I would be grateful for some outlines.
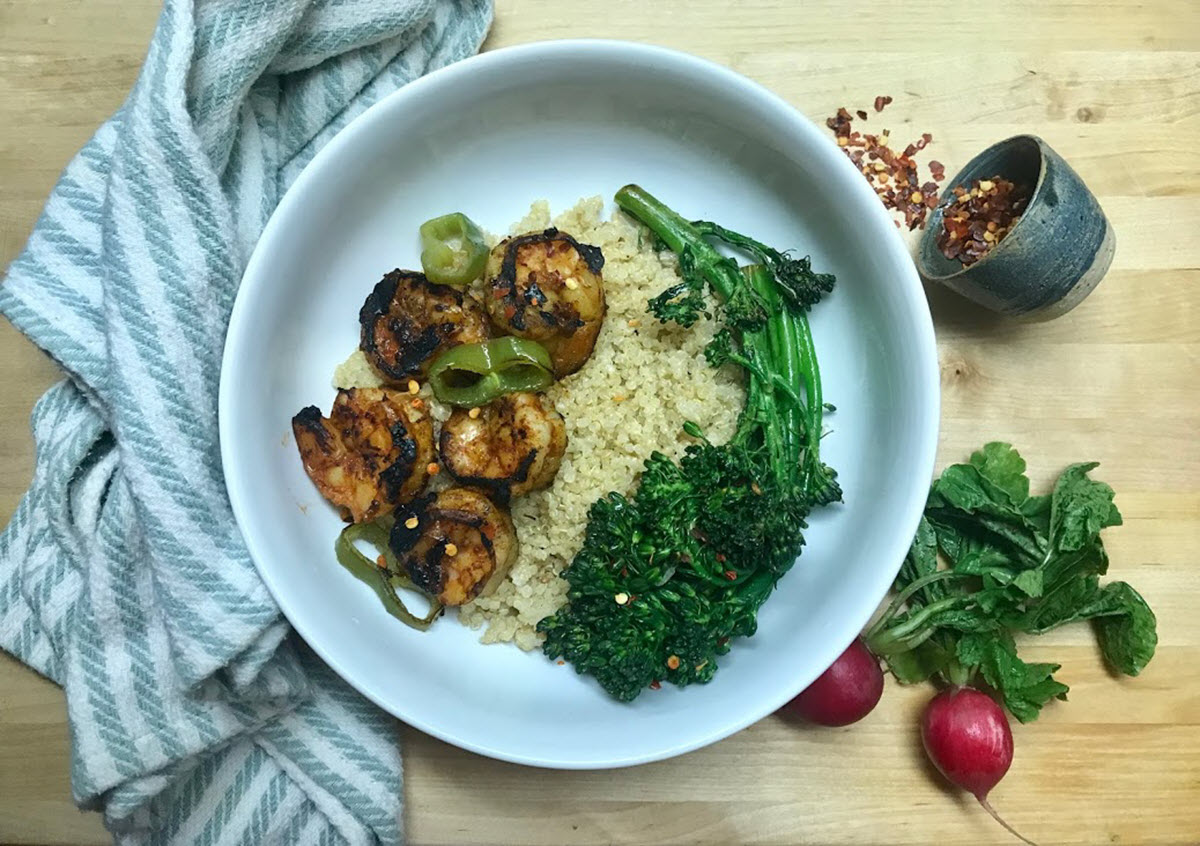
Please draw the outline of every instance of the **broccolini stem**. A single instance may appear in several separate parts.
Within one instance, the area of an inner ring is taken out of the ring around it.
[[[700,234],[688,221],[637,185],[629,184],[618,190],[615,195],[617,205],[648,227],[674,252],[678,254],[686,247],[694,246],[701,238]]]
[[[710,221],[697,220],[691,222],[694,228],[702,235],[711,235],[746,252],[763,264],[774,264],[784,261],[786,257],[778,251],[752,238],[730,230]]]
[[[810,325],[806,317],[802,315],[789,313],[796,328],[800,362],[798,368],[801,372],[807,398],[807,420],[805,425],[806,445],[805,463],[807,468],[804,478],[806,488],[811,481],[811,473],[819,468],[819,447],[822,434],[824,405],[818,361]]]
[[[678,255],[687,250],[692,252],[697,267],[722,300],[728,301],[741,283],[739,273],[731,270],[719,252],[707,242],[691,223],[640,187],[632,184],[623,187],[616,192],[615,201],[618,206],[645,225],[661,239],[666,246]]]
[[[769,316],[765,330],[743,331],[743,345],[752,345],[767,352],[770,358],[767,370],[794,389],[792,397],[775,394],[777,386],[773,384],[764,385],[762,390],[770,394],[773,411],[763,422],[771,431],[772,456],[778,480],[782,483],[795,478],[799,470],[800,440],[803,429],[803,415],[794,398],[802,387],[798,370],[799,361],[790,316],[785,312],[773,287],[773,278],[768,268],[761,265],[751,265],[742,269],[747,282],[759,295],[768,309]]]

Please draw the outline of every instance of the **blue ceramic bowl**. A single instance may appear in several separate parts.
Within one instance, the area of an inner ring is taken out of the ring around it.
[[[1037,319],[1055,318],[1074,308],[1095,288],[1110,266],[1115,249],[1115,234],[1099,203],[1073,169],[1040,137],[1022,134],[997,143],[977,155],[950,181],[930,219],[918,249],[918,269],[924,278],[945,286],[989,309],[1006,315]],[[942,209],[953,200],[952,188],[997,175],[1034,188],[1029,205],[1009,233],[979,260],[968,267],[941,254],[935,239],[942,228]]]

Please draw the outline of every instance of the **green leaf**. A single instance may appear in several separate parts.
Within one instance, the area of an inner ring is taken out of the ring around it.
[[[1028,524],[1039,537],[1047,538],[1050,533],[1050,519],[1052,504],[1052,497],[1048,494],[1044,495],[1031,496],[1025,500],[1020,509]]]
[[[957,658],[964,666],[977,667],[983,677],[1002,697],[1006,708],[1022,723],[1036,719],[1042,707],[1054,698],[1065,700],[1069,688],[1052,677],[1060,665],[1043,663],[1027,664],[1018,657],[1015,645],[1010,635],[974,635],[968,634],[959,639],[957,647]]]
[[[885,657],[889,669],[900,684],[914,684],[926,681],[936,675],[944,673],[949,662],[953,655],[949,653],[936,640],[930,639],[911,650]]]
[[[955,561],[953,569],[958,572],[980,575],[990,574],[994,575],[1003,572],[1009,573],[1009,577],[1004,581],[1010,581],[1016,572],[1011,566],[1011,559],[996,548],[984,545],[977,545],[968,551],[959,555]]]
[[[937,536],[931,524],[922,516],[912,544],[899,572],[893,588],[897,591],[902,590],[917,579],[933,573],[938,569],[937,552]],[[933,583],[917,591],[908,601],[909,608],[916,608],[943,598],[946,594],[946,586],[942,583]]]
[[[909,552],[909,560],[913,564],[913,579],[935,572],[937,568],[937,537],[930,523],[923,516],[918,525],[917,532]]]
[[[928,508],[951,508],[970,513],[986,509],[999,510],[1004,506],[998,506],[991,494],[983,485],[979,469],[966,463],[948,466],[932,486]]]
[[[1096,629],[1102,652],[1107,662],[1115,669],[1127,675],[1137,676],[1153,657],[1157,644],[1156,618],[1152,610],[1138,592],[1124,582],[1113,582],[1103,588],[1103,598],[1110,608],[1106,614],[1094,616]]]
[[[1009,622],[1012,627],[1030,634],[1042,634],[1064,624],[1075,621],[1098,601],[1101,595],[1098,578],[1094,576],[1084,576],[1061,581],[1051,590],[1045,591],[1041,601],[1030,606],[1026,612]]]
[[[1046,583],[1050,587],[1056,587],[1065,581],[1076,578],[1104,575],[1108,569],[1109,560],[1101,542],[1098,538],[1090,544],[1080,549],[1051,555],[1043,567]]]
[[[971,455],[970,462],[979,472],[986,486],[990,488],[994,498],[999,498],[996,494],[1002,494],[1013,507],[1020,507],[1029,496],[1029,480],[1025,475],[1026,463],[1016,450],[1010,444],[999,442],[991,442]]]
[[[1040,570],[1026,570],[1017,575],[1012,584],[1030,597],[1041,597],[1043,589],[1043,572]]]
[[[979,591],[973,595],[980,612],[985,615],[990,627],[998,629],[1002,628],[1001,621],[1006,617],[1018,613],[1025,598],[1021,592],[1009,589],[1005,586],[992,586]]]
[[[989,515],[982,511],[964,513],[950,509],[937,509],[929,508],[927,515],[936,528],[944,552],[953,562],[970,552],[990,548],[1012,560],[1013,565],[1023,569],[1039,566],[1045,559],[1045,541],[1024,516],[1014,511]]]
[[[1090,479],[1087,473],[1099,465],[1095,462],[1071,465],[1061,474],[1053,490],[1050,523],[1050,532],[1054,546],[1061,551],[1071,551],[1081,549],[1097,539],[1101,530],[1106,527],[1120,525],[1122,521],[1121,515],[1113,502],[1114,492],[1107,484]]]

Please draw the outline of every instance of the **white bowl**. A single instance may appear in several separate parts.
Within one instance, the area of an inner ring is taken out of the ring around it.
[[[262,577],[298,633],[351,685],[405,722],[455,745],[500,759],[562,769],[616,767],[666,758],[715,742],[776,710],[815,679],[859,632],[891,583],[917,525],[933,467],[939,415],[939,383],[932,323],[914,266],[888,215],[867,184],[827,136],[775,95],[730,70],[677,52],[619,41],[558,41],[497,50],[451,66],[404,87],[356,119],[318,154],[279,204],[249,262],[229,325],[220,392],[222,456],[232,507]],[[777,246],[812,254],[816,267],[837,273],[838,289],[811,315],[827,399],[836,405],[823,453],[840,474],[846,502],[813,515],[804,555],[763,608],[756,637],[737,641],[710,685],[648,691],[631,704],[614,702],[589,677],[509,645],[480,646],[477,633],[448,618],[421,634],[389,617],[372,591],[339,567],[332,550],[341,522],[306,477],[290,434],[290,417],[309,403],[330,408],[332,369],[357,345],[357,310],[384,271],[419,267],[417,225],[434,215],[461,210],[492,231],[503,232],[540,197],[559,211],[584,196],[605,195],[635,181],[689,217],[711,219]]]

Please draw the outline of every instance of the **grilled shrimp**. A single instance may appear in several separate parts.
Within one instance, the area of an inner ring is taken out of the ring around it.
[[[478,410],[456,409],[442,427],[439,448],[442,464],[459,482],[478,486],[495,493],[500,501],[548,486],[558,471],[567,443],[564,420],[544,394],[522,392],[505,395]]]
[[[517,556],[518,546],[516,532],[508,512],[476,488],[452,487],[397,509],[388,545],[417,588],[436,596],[444,605],[452,606],[461,605],[479,596],[489,595],[501,582]]]
[[[553,228],[504,239],[490,252],[486,274],[486,304],[493,323],[502,333],[539,341],[550,352],[556,376],[561,377],[577,371],[592,353],[605,313],[605,300],[601,275],[604,259],[599,248],[577,242],[574,238]]]
[[[427,414],[414,408],[408,395],[383,388],[352,388],[339,391],[327,419],[315,405],[305,408],[292,418],[293,433],[306,471],[321,493],[355,523],[368,521],[392,511],[397,504],[410,500],[423,490],[428,478],[428,467],[434,457],[432,420]]]
[[[401,382],[425,374],[437,353],[452,346],[486,340],[491,334],[485,311],[476,299],[458,289],[429,282],[423,274],[411,271],[393,270],[380,281],[366,299],[360,311],[361,338],[360,347],[370,363],[386,381]]]

